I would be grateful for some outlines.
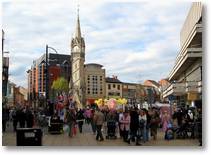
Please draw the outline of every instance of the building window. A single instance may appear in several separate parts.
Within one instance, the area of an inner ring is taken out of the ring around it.
[[[111,85],[109,83],[108,85],[108,89],[111,89]]]
[[[120,90],[120,85],[118,85],[117,89]]]
[[[117,85],[113,84],[113,88],[117,87],[115,86]]]

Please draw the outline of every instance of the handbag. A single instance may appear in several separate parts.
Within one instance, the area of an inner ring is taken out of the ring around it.
[[[70,130],[68,125],[64,125],[63,127],[63,131],[67,133],[69,133]]]
[[[72,129],[74,131],[72,132],[74,136],[75,134],[76,136],[77,130],[77,125],[76,123]]]

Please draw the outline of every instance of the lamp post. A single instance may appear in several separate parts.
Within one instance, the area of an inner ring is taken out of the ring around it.
[[[45,93],[46,101],[46,106],[48,101],[49,95],[49,72],[48,65],[49,61],[48,56],[48,49],[52,49],[56,54],[58,53],[57,50],[52,47],[51,47],[47,45],[46,46],[46,62],[45,60],[46,64],[46,89]]]
[[[1,65],[2,69],[2,92],[3,102],[5,102],[5,99],[7,98],[5,98],[7,94],[7,87],[9,72],[9,57],[4,57],[5,52],[6,53],[9,53],[9,51],[4,51],[5,34],[5,33],[3,29],[2,30],[2,67]]]

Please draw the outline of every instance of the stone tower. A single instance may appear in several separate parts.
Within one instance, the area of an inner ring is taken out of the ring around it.
[[[85,104],[85,75],[84,71],[85,53],[85,44],[84,39],[81,35],[80,25],[79,14],[79,9],[78,11],[75,34],[74,35],[71,42],[71,49],[72,67],[72,81],[71,86],[72,88],[73,100],[76,101],[78,107],[80,108],[84,106]]]

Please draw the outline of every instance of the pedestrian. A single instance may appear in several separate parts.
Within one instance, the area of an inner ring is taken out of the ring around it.
[[[198,108],[198,117],[196,121],[197,121],[197,130],[198,134],[199,146],[202,146],[202,108],[200,108],[202,107]]]
[[[160,120],[159,115],[155,108],[153,108],[151,116],[150,127],[151,131],[151,135],[155,141],[157,138],[157,130],[159,126]]]
[[[143,109],[141,109],[139,117],[139,129],[140,133],[139,131],[140,135],[144,138],[143,139],[144,144],[147,140],[148,136],[147,133],[148,135],[147,128],[147,115],[145,110]]]
[[[194,116],[192,111],[190,110],[188,110],[187,117],[187,121],[192,123],[193,121],[194,123]]]
[[[143,109],[143,110],[146,114],[147,119],[146,124],[146,141],[149,141],[149,136],[151,133],[150,134],[150,129],[151,115],[149,113],[149,109],[147,110],[148,109]]]
[[[176,112],[177,124],[179,128],[182,124],[183,116],[184,115],[182,109],[178,109],[178,111]]]
[[[162,124],[162,131],[165,132],[166,132],[166,131],[168,127],[171,123],[171,119],[170,116],[167,111],[163,111],[165,112],[163,113],[161,122]]]
[[[93,108],[91,111],[90,121],[92,129],[93,134],[95,135],[96,133],[96,125],[94,121],[95,110]]]
[[[31,111],[28,107],[26,110],[26,115],[25,113],[26,117],[26,124],[27,128],[32,128],[34,123],[34,116],[32,112],[32,109]]]
[[[111,109],[107,115],[106,117],[106,121],[107,125],[106,124],[107,128],[107,138],[112,137],[116,137],[116,131],[115,133],[116,129],[117,118],[116,114],[117,115],[115,110],[113,109]]]
[[[123,114],[123,117],[120,118],[120,124],[121,122],[120,127],[122,131],[123,137],[123,141],[130,143],[129,139],[129,135],[130,123],[131,119],[128,109],[126,109]]]
[[[101,129],[102,131],[102,126],[104,122],[104,115],[98,107],[96,110],[96,112],[94,116],[94,121],[96,125],[97,135],[96,136],[96,140],[99,140],[100,137],[100,141],[103,141],[104,139],[102,133]]]
[[[68,132],[68,136],[71,137],[73,136],[73,129],[75,124],[76,118],[74,113],[74,109],[70,108],[72,109],[67,110],[65,118],[67,124],[69,129]]]
[[[91,109],[89,107],[85,110],[85,115],[87,125],[88,124],[90,124],[91,120]]]
[[[84,118],[84,113],[81,108],[77,113],[77,116],[76,116],[79,129],[79,132],[82,133],[82,129],[85,117]]]
[[[17,110],[15,107],[12,112],[12,116],[13,126],[13,131],[16,132],[18,120],[17,115]]]
[[[140,145],[138,141],[139,141],[138,138],[137,131],[138,133],[139,125],[139,114],[138,109],[136,106],[134,109],[133,107],[130,113],[131,120],[130,123],[130,135],[131,135],[129,140],[129,144],[131,139],[133,142],[136,142],[136,145]]]
[[[4,133],[6,130],[7,122],[9,119],[9,108],[5,105],[3,105],[2,114],[2,129]]]
[[[19,111],[18,116],[19,114],[18,119],[19,117],[20,128],[25,128],[26,114],[25,116],[24,108],[21,108]]]
[[[122,118],[123,116],[123,109],[119,109],[118,116],[118,120],[119,132],[120,138],[123,138],[123,130],[121,130],[121,124],[120,120],[124,119]]]

